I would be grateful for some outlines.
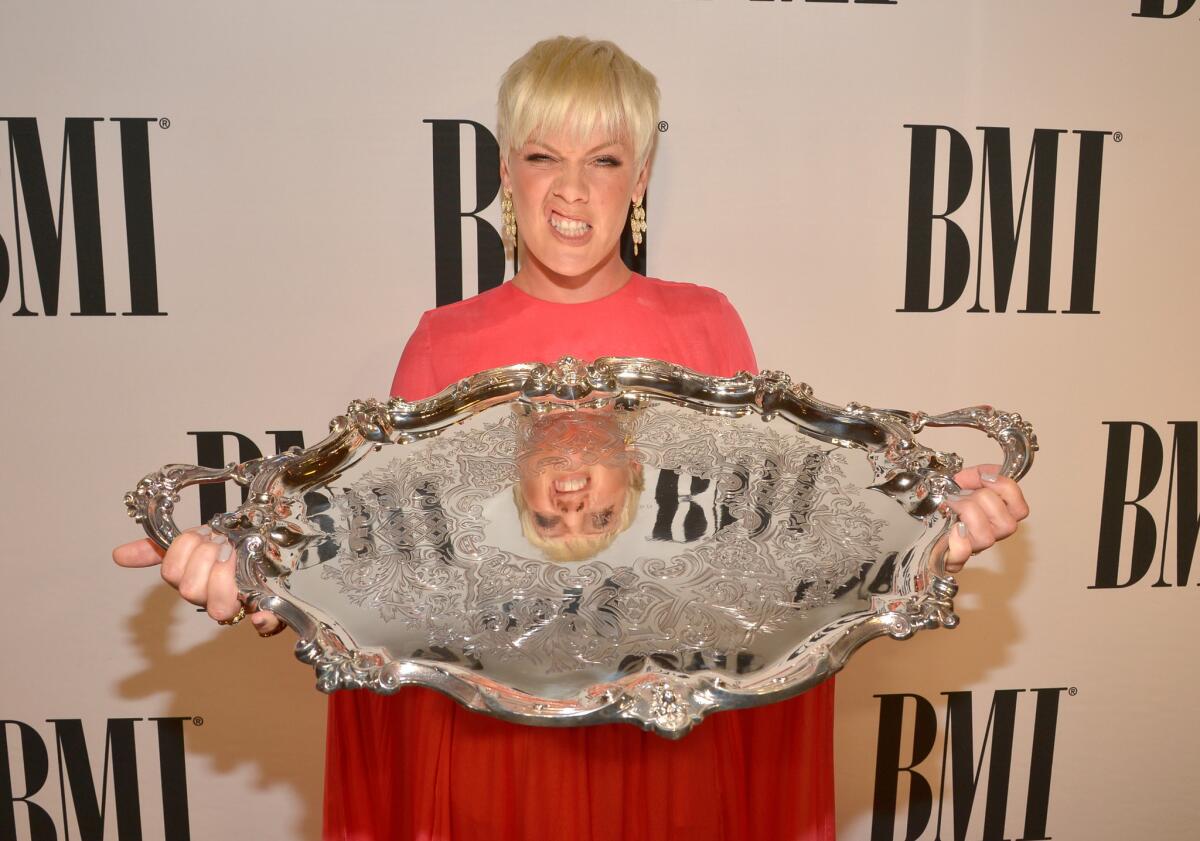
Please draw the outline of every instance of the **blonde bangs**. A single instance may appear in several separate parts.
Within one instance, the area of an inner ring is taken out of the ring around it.
[[[561,36],[537,43],[510,67],[502,77],[498,100],[497,134],[503,156],[529,141],[561,133],[580,143],[597,131],[615,141],[626,140],[633,146],[638,168],[651,157],[656,133],[659,93],[655,77],[611,42]]]

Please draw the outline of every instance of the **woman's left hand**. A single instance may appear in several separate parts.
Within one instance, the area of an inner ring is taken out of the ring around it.
[[[1000,474],[1000,465],[984,464],[964,469],[953,477],[955,482],[968,493],[950,499],[947,505],[958,514],[959,521],[951,531],[945,571],[952,574],[961,570],[970,556],[1015,533],[1018,522],[1028,516],[1029,510],[1022,492],[1015,481]]]

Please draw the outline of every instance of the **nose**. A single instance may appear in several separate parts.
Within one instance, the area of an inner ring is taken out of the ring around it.
[[[581,508],[576,508],[573,504],[570,511],[564,511],[562,514],[562,520],[565,530],[568,535],[579,535],[584,533],[585,529],[585,524],[588,514]]]
[[[586,202],[588,198],[588,187],[583,166],[579,164],[567,164],[561,169],[554,185],[554,194],[566,203]]]

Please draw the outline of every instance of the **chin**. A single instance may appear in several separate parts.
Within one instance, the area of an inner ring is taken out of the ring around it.
[[[602,256],[589,253],[582,253],[575,255],[565,255],[560,252],[547,255],[537,254],[537,259],[549,272],[566,277],[575,277],[583,275],[594,269],[603,261]]]

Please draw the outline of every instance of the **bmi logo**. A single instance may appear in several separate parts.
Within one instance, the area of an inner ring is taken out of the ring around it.
[[[462,300],[465,295],[464,226],[473,232],[477,290],[481,292],[500,286],[505,276],[505,256],[503,240],[497,227],[481,215],[497,202],[500,190],[499,145],[494,135],[483,124],[467,119],[426,119],[432,129],[433,205],[436,305],[440,306]],[[645,274],[647,245],[642,245],[636,258],[632,251],[632,239],[627,218],[621,240],[621,257],[631,269]],[[464,145],[471,149],[474,173],[473,189],[467,206],[463,205]],[[648,198],[642,204],[648,208]]]
[[[1035,128],[1024,161],[1019,156],[1014,180],[1014,146],[1024,143],[1007,127],[980,127],[978,152],[973,152],[966,135],[951,126],[908,124],[911,134],[910,178],[904,306],[896,311],[927,313],[946,310],[959,301],[974,279],[974,299],[967,312],[1007,312],[1017,279],[1023,280],[1025,298],[1021,313],[1051,313],[1051,282],[1070,287],[1066,313],[1097,314],[1094,304],[1103,157],[1107,137],[1120,142],[1121,132]],[[1056,230],[1056,207],[1063,191],[1059,174],[1069,156],[1075,158],[1075,179],[1067,198],[1073,198],[1073,220],[1068,230],[1061,218]],[[1070,249],[1069,278],[1061,260],[1058,279],[1051,276],[1055,249]],[[977,208],[977,228],[966,217]],[[991,299],[983,291],[990,276]],[[977,187],[974,208],[968,201]]]
[[[1163,19],[1177,18],[1188,12],[1194,5],[1197,0],[1141,0],[1139,11],[1133,13],[1133,17],[1141,17]]]
[[[1157,576],[1151,587],[1187,586],[1200,530],[1198,514],[1198,464],[1200,457],[1197,421],[1172,421],[1169,430],[1138,421],[1108,421],[1108,446],[1102,498],[1095,584],[1088,589],[1111,589],[1128,587],[1143,581],[1157,562]],[[1174,567],[1168,566],[1168,552],[1174,527]],[[1168,437],[1171,441],[1169,459],[1165,457],[1164,442]]]
[[[111,718],[106,724],[102,751],[97,739],[89,746],[81,719],[50,719],[54,734],[48,740],[30,723],[0,719],[0,839],[17,839],[19,826],[31,841],[57,841],[58,837],[70,838],[72,824],[77,828],[79,841],[104,841],[106,825],[114,823],[109,806],[114,807],[117,839],[142,839],[143,834],[143,805],[140,797],[137,740],[153,729],[157,739],[163,834],[165,841],[187,841],[190,835],[183,723],[203,724],[201,717]],[[58,786],[51,784],[52,768],[47,742],[52,742],[56,761],[52,770]]]
[[[170,126],[166,118],[66,118],[58,179],[52,186],[36,118],[0,118],[6,126],[13,213],[10,227],[0,228],[0,301],[14,284],[19,302],[13,316],[59,315],[63,263],[71,257],[64,253],[65,232],[73,233],[75,266],[78,288],[78,308],[71,316],[116,316],[107,295],[105,255],[102,246],[102,207],[124,206],[123,221],[128,270],[129,308],[122,315],[154,316],[167,314],[159,309],[152,200],[149,142],[149,125]],[[97,131],[107,132],[114,128],[119,132],[121,189],[101,194],[97,150]],[[103,214],[105,226],[119,223],[115,212]],[[57,206],[51,199],[57,193]]]
[[[1032,689],[1003,689],[993,692],[985,719],[974,691],[945,692],[944,727],[940,727],[938,711],[929,699],[910,693],[880,695],[880,717],[875,777],[871,841],[893,841],[898,807],[905,807],[905,841],[928,838],[961,841],[971,838],[1046,841],[1058,713],[1063,693],[1076,695],[1075,688],[1053,687]],[[1019,836],[1007,816],[1024,812]],[[934,749],[941,729],[941,752]],[[911,743],[911,755],[901,748]],[[901,801],[901,792],[907,793],[906,803]]]

